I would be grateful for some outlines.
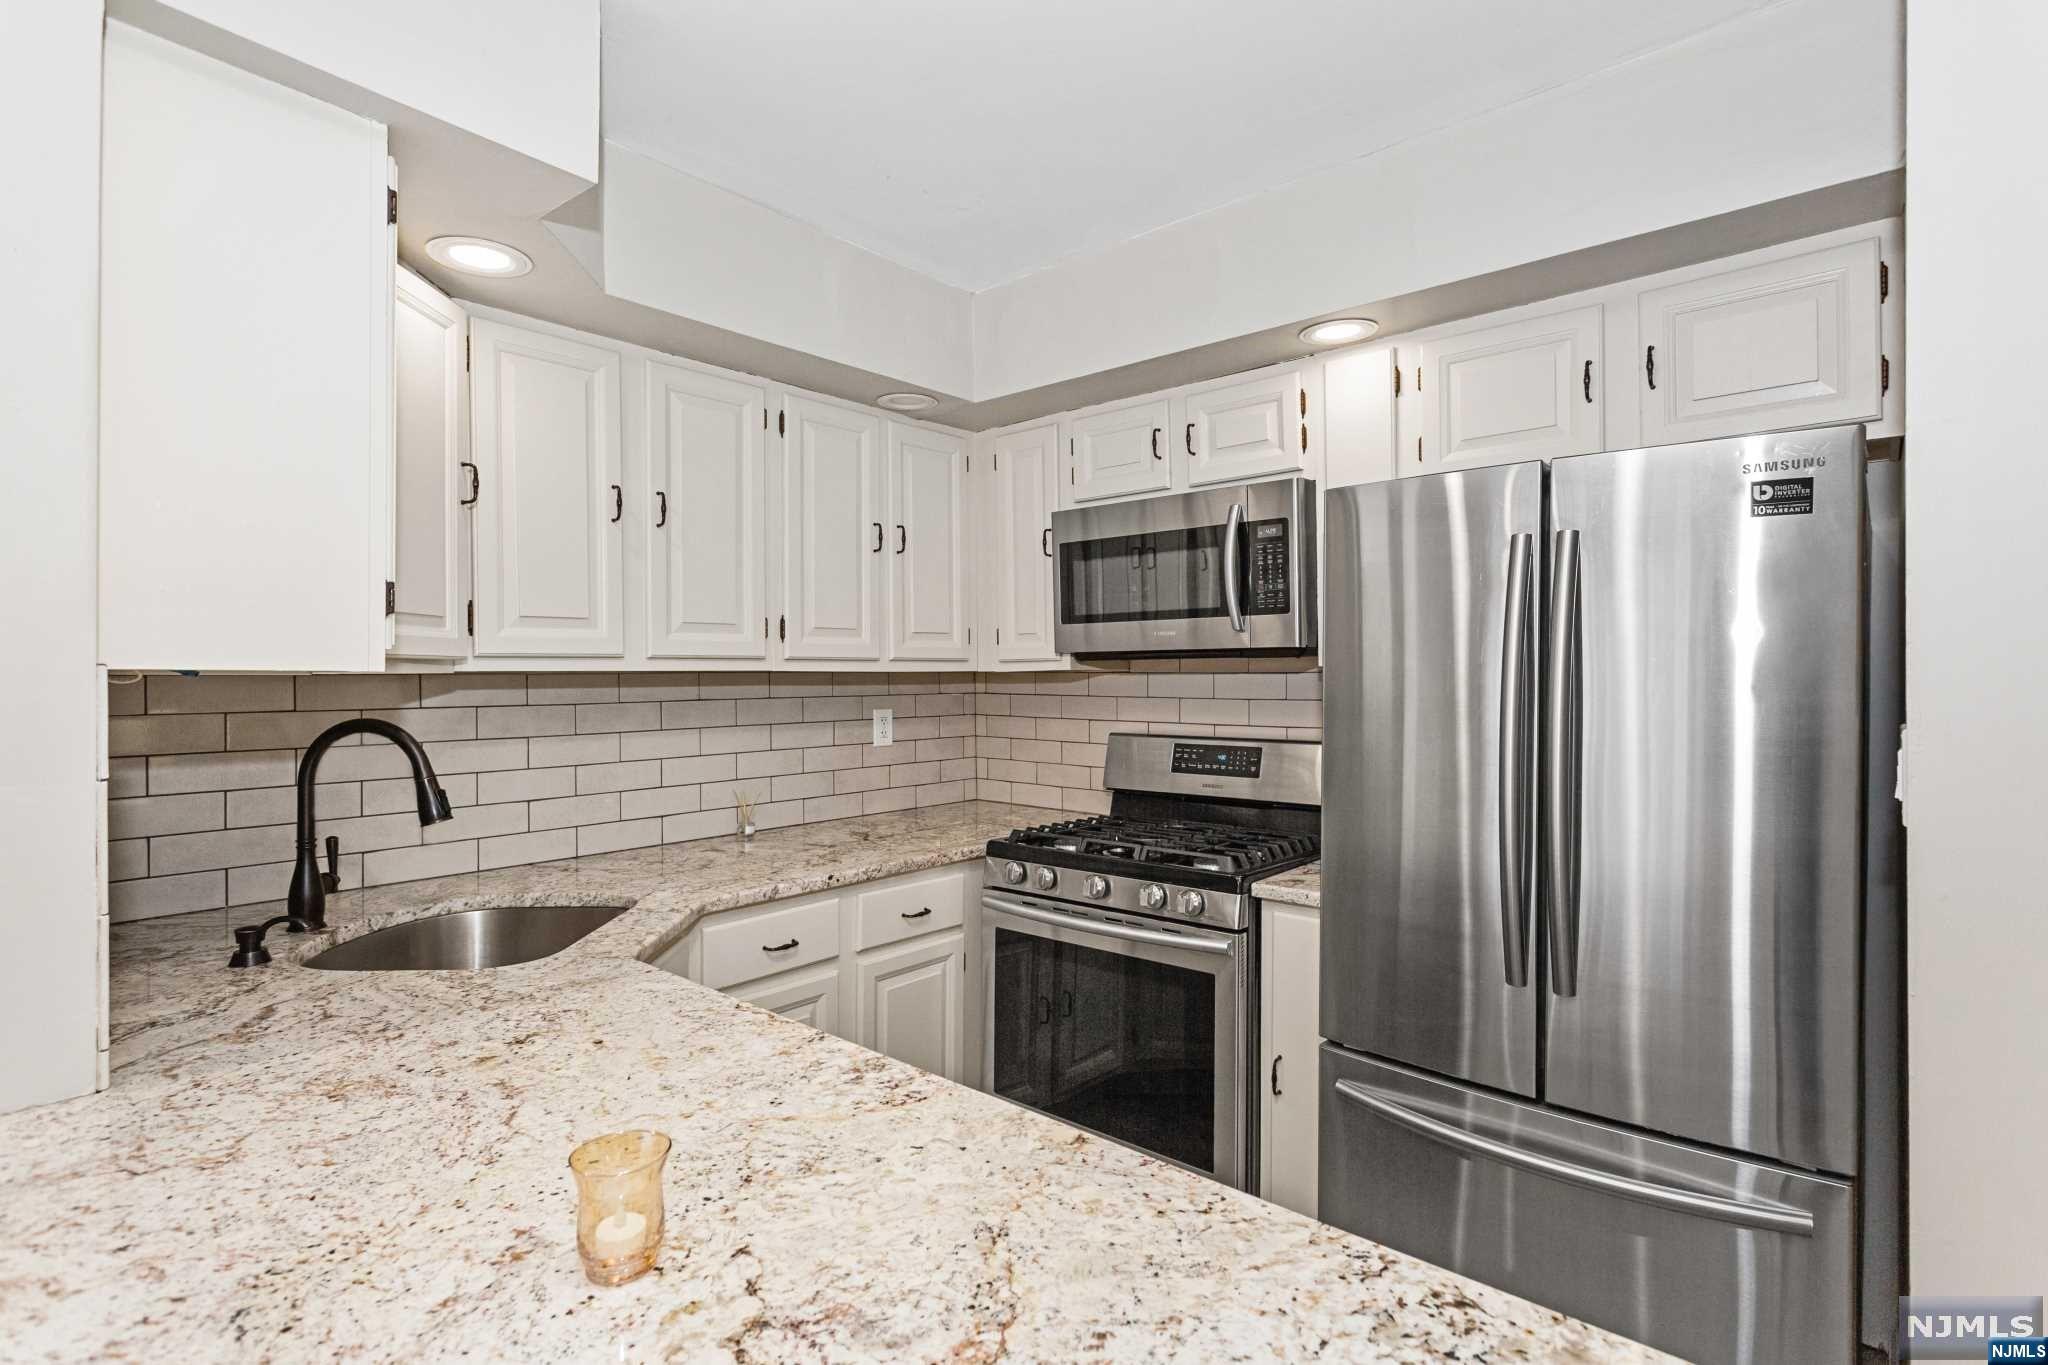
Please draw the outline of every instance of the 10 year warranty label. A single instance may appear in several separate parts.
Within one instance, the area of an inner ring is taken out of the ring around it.
[[[1752,516],[1808,515],[1813,511],[1813,479],[1809,477],[1752,482],[1749,486],[1750,510]]]

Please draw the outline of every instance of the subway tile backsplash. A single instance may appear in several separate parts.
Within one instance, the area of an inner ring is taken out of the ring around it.
[[[978,798],[1101,811],[1103,745],[1112,731],[1320,738],[1320,673],[1290,660],[1144,661],[1125,668],[1032,674],[713,673],[213,676],[158,675],[109,687],[109,896],[116,921],[281,900],[293,857],[294,775],[303,746],[333,721],[367,714],[396,722],[421,738],[458,815],[452,823],[418,826],[407,764],[392,745],[350,738],[328,751],[315,793],[319,835],[340,837],[343,886],[373,885],[730,834],[738,797],[755,800],[758,824],[769,828]],[[869,744],[871,710],[895,711],[895,744],[880,750]]]

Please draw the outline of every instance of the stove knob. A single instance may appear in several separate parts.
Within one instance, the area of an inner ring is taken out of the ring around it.
[[[1044,891],[1051,891],[1057,886],[1057,874],[1055,870],[1049,867],[1040,867],[1036,869],[1034,880],[1037,888]]]
[[[1020,863],[1012,861],[1006,864],[1003,870],[1003,875],[1006,882],[1013,885],[1023,884],[1026,877],[1026,868]]]
[[[1200,891],[1188,890],[1182,892],[1178,900],[1177,908],[1182,915],[1189,918],[1199,918],[1204,912],[1206,908],[1205,896]]]
[[[1110,883],[1106,877],[1099,875],[1090,875],[1084,885],[1085,894],[1089,897],[1095,899],[1102,899],[1108,896],[1110,889]]]
[[[1168,896],[1163,887],[1157,884],[1147,884],[1141,888],[1138,897],[1141,907],[1147,910],[1156,911],[1164,908]]]

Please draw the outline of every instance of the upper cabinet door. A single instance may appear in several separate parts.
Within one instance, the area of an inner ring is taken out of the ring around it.
[[[1399,443],[1396,426],[1396,375],[1403,356],[1392,345],[1383,345],[1330,356],[1324,366],[1324,449],[1323,490],[1388,479],[1396,476]]]
[[[993,659],[1001,663],[1056,662],[1060,657],[1054,646],[1054,561],[1051,550],[1051,516],[1056,505],[1059,439],[1057,422],[1049,422],[1000,434],[992,441],[992,499],[988,541],[989,577],[994,631]]]
[[[648,655],[660,658],[766,658],[768,645],[763,625],[766,614],[766,461],[764,449],[766,393],[761,387],[690,369],[650,361],[647,366],[647,493],[637,511],[649,529],[647,568]]]
[[[617,352],[480,318],[472,323],[472,386],[475,452],[482,487],[476,509],[477,612],[476,654],[618,658],[623,653],[620,422],[620,357]]]
[[[883,653],[881,569],[885,538],[879,418],[862,411],[793,395],[786,400],[784,579],[786,605],[783,656],[792,659],[881,660]]]
[[[971,655],[968,641],[969,593],[965,490],[966,447],[958,436],[891,421],[888,425],[889,471],[893,524],[889,529],[888,551],[892,629],[891,658],[967,663]]]
[[[1069,419],[1071,499],[1076,502],[1168,489],[1172,480],[1168,432],[1170,420],[1168,399],[1160,398],[1078,413]]]
[[[1881,415],[1879,241],[1874,237],[1758,265],[1715,273],[1641,294],[1639,304],[1643,443],[1683,442],[1810,424],[1879,419]]]
[[[1405,435],[1398,470],[1405,475],[1591,453],[1601,449],[1603,376],[1598,373],[1602,335],[1602,308],[1592,305],[1419,343],[1413,406],[1421,410],[1420,446]]]
[[[1300,372],[1292,370],[1253,379],[1198,387],[1185,392],[1184,415],[1178,439],[1188,466],[1188,484],[1195,486],[1236,482],[1299,471],[1306,466],[1308,439],[1307,396]]]
[[[422,658],[465,658],[470,653],[466,619],[471,570],[470,529],[469,398],[465,358],[467,317],[456,303],[409,270],[397,271],[394,318],[396,435],[395,580],[395,655]]]

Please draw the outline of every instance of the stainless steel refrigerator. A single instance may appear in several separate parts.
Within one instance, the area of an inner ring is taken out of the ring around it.
[[[1901,705],[1899,463],[1869,459],[1862,427],[1852,425],[1476,469],[1337,490],[1327,497],[1320,1206],[1325,1221],[1699,1361],[1850,1361],[1860,1339],[1887,1348],[1900,1289],[1899,964],[1902,838],[1892,789]]]

